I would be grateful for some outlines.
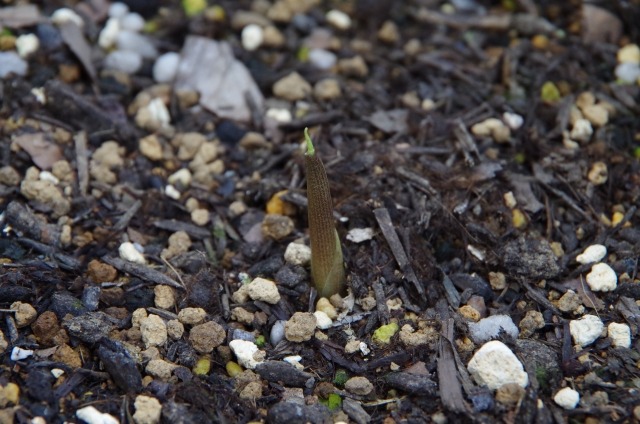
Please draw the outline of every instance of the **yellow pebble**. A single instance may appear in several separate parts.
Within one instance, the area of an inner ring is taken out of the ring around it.
[[[516,208],[512,210],[512,223],[514,227],[518,229],[522,229],[526,227],[527,223],[527,219],[526,217],[520,209]]]
[[[539,35],[535,35],[532,39],[532,44],[534,48],[541,50],[546,50],[549,46],[549,38],[546,36],[542,34],[537,34]]]
[[[18,384],[13,383],[9,383],[4,387],[0,387],[0,399],[2,400],[4,405],[0,405],[3,407],[9,405],[7,404],[12,404],[17,405],[19,401],[19,396],[20,392]]]
[[[210,372],[211,366],[211,362],[209,358],[200,358],[194,367],[193,372],[196,375],[206,375]]]
[[[282,200],[281,196],[287,193],[287,189],[274,194],[268,202],[266,208],[267,214],[274,214],[290,216],[294,215],[296,212],[295,206],[283,200]]]
[[[463,306],[459,308],[459,312],[463,317],[475,322],[479,321],[481,317],[479,312],[474,308],[468,305],[463,305]]]
[[[236,362],[230,361],[228,361],[225,367],[227,372],[230,377],[234,377],[243,372],[242,367],[238,364]]]
[[[618,225],[624,218],[624,214],[618,211],[617,211],[613,213],[611,221],[611,226],[614,227]]]

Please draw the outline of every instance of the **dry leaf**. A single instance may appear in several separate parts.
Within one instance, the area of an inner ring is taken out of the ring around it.
[[[47,140],[44,133],[36,133],[32,134],[24,134],[14,137],[13,141],[24,150],[28,153],[35,165],[42,170],[46,170],[50,169],[54,163],[64,158],[61,150],[59,146]]]

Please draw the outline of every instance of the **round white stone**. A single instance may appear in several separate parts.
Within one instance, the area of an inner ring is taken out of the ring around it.
[[[121,2],[114,2],[116,3],[112,3],[109,7],[108,12],[109,17],[116,18],[120,18],[125,16],[129,11],[129,6]]]
[[[146,36],[133,31],[125,30],[121,29],[118,33],[116,39],[116,45],[119,50],[136,52],[138,54],[143,58],[154,59],[158,56],[157,50],[150,38]]]
[[[284,254],[284,258],[287,263],[294,265],[298,265],[303,266],[309,263],[311,259],[311,251],[310,247],[300,243],[291,242],[287,247]]]
[[[327,70],[333,67],[337,62],[337,57],[334,53],[324,49],[315,48],[310,50],[309,55],[309,63],[313,66],[318,69]]]
[[[146,260],[142,254],[135,247],[133,243],[129,242],[123,242],[119,247],[118,251],[121,258],[128,261],[141,264],[146,264]]]
[[[373,228],[369,227],[364,228],[355,228],[350,230],[347,235],[346,239],[355,243],[359,243],[373,239]]]
[[[92,406],[87,406],[76,411],[76,417],[81,420],[89,424],[119,424],[119,421],[114,417],[106,413],[101,412]]]
[[[508,383],[514,383],[524,388],[528,383],[528,375],[524,370],[522,364],[511,350],[503,343],[499,341],[490,341],[482,346],[473,356],[468,365],[468,370],[473,377],[477,384],[486,386],[491,390],[495,390]]]
[[[557,392],[553,399],[556,404],[565,409],[574,409],[577,405],[579,403],[580,397],[579,393],[573,389],[569,387],[565,387]]]
[[[615,290],[617,286],[617,276],[614,270],[608,265],[604,263],[598,263],[592,266],[591,271],[586,277],[586,281],[592,291],[599,292],[599,291],[606,292]]]
[[[143,61],[141,55],[132,51],[125,51],[117,50],[108,54],[104,62],[105,68],[120,71],[129,74],[134,74],[140,70]]]
[[[571,334],[574,340],[575,344],[582,346],[587,346],[593,343],[601,335],[604,328],[604,325],[600,318],[594,315],[584,315],[581,319],[570,321],[569,325]]]
[[[168,52],[159,57],[154,64],[153,71],[153,77],[156,82],[161,83],[167,83],[173,81],[177,74],[181,58],[179,53],[174,52]]]
[[[258,363],[254,358],[254,354],[259,350],[256,344],[250,341],[237,339],[230,342],[229,345],[230,348],[235,354],[239,364],[248,369],[254,369]]]
[[[608,336],[611,340],[614,347],[618,347],[629,348],[631,345],[631,333],[629,325],[612,322],[608,326]]]
[[[263,44],[264,38],[264,33],[263,28],[256,24],[250,24],[243,28],[241,35],[241,41],[243,46],[245,50],[250,51],[254,51]]]
[[[25,34],[20,36],[16,38],[15,44],[16,50],[21,58],[25,58],[34,53],[39,49],[40,43],[38,37],[34,34]]]
[[[587,142],[590,138],[593,133],[593,129],[590,121],[583,118],[581,118],[576,120],[570,133],[570,138],[573,140]]]
[[[68,22],[73,22],[81,28],[84,26],[84,21],[81,16],[71,9],[67,8],[59,8],[52,14],[51,19],[52,22],[57,25],[62,25]]]
[[[123,16],[120,20],[120,24],[123,29],[137,32],[141,31],[144,27],[145,21],[143,17],[137,13],[131,12]]]
[[[607,254],[607,250],[605,246],[600,244],[595,244],[587,247],[581,254],[576,257],[576,261],[582,264],[586,264],[598,262],[604,258]]]
[[[341,11],[335,9],[330,11],[326,13],[326,18],[329,24],[338,29],[342,30],[346,30],[350,28],[352,24],[351,18],[345,13]]]
[[[520,115],[514,113],[506,112],[503,115],[503,119],[507,126],[513,130],[517,130],[522,126],[524,122],[524,118]]]
[[[192,175],[190,170],[186,168],[182,168],[169,176],[168,181],[170,184],[177,185],[179,184],[187,188],[191,183],[192,179]]]
[[[322,330],[326,330],[332,326],[333,322],[329,316],[323,311],[317,311],[313,313],[316,318],[317,324],[316,322],[316,327]]]
[[[627,83],[635,83],[640,77],[640,65],[635,63],[622,63],[617,65],[614,72],[617,79]]]
[[[170,198],[175,200],[179,200],[181,196],[181,194],[173,185],[169,184],[165,187],[165,195]]]
[[[266,113],[266,117],[273,118],[276,122],[283,123],[287,123],[292,121],[292,115],[290,110],[282,108],[269,108]]]

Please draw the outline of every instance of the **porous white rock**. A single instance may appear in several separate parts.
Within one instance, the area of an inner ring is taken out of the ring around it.
[[[351,18],[345,13],[341,11],[333,9],[326,13],[326,18],[328,23],[334,27],[341,30],[346,30],[350,28],[352,24]]]
[[[337,57],[334,53],[324,49],[316,48],[312,48],[309,53],[309,63],[314,67],[318,69],[325,70],[332,68],[337,62]]]
[[[314,315],[316,318],[316,327],[322,330],[323,330],[327,329],[331,327],[333,323],[332,319],[324,312],[322,311],[316,311],[315,310]]]
[[[133,243],[129,242],[123,242],[119,247],[118,251],[121,258],[128,261],[141,264],[146,264],[146,260],[141,252],[137,250]]]
[[[126,14],[120,18],[120,25],[122,29],[130,31],[139,32],[144,28],[145,22],[144,18],[140,14],[133,12],[131,12]]]
[[[260,47],[264,40],[264,32],[261,26],[254,24],[249,24],[242,29],[241,36],[241,42],[244,49],[248,51],[253,51]]]
[[[627,83],[634,83],[640,79],[640,65],[635,63],[622,63],[617,65],[614,72],[617,79]]]
[[[303,266],[309,263],[311,259],[311,251],[310,247],[301,243],[291,242],[287,247],[284,254],[284,258],[287,263],[294,265],[298,265]]]
[[[252,300],[261,301],[271,304],[277,304],[280,300],[280,295],[276,285],[273,281],[258,277],[253,280],[247,285],[248,295]]]
[[[57,25],[62,25],[68,22],[72,22],[82,28],[84,25],[84,21],[81,16],[71,9],[67,8],[59,8],[52,14],[51,19],[52,22]]]
[[[570,332],[576,345],[587,346],[593,343],[601,335],[604,328],[604,324],[600,318],[594,315],[585,315],[577,320],[572,320],[569,324]]]
[[[154,64],[152,72],[154,80],[159,83],[167,83],[173,81],[177,74],[180,62],[180,55],[175,52],[167,52],[159,57]]]
[[[522,126],[524,122],[524,118],[520,115],[513,113],[509,112],[505,112],[503,115],[503,120],[508,127],[513,130],[517,130]]]
[[[105,68],[120,71],[127,74],[134,74],[139,71],[142,66],[143,59],[137,52],[117,50],[109,53],[105,58],[104,63]]]
[[[282,108],[269,108],[266,113],[265,116],[274,120],[279,123],[287,123],[292,121],[292,115],[290,110]]]
[[[557,392],[553,399],[556,404],[565,409],[569,410],[574,409],[578,405],[580,398],[579,393],[573,389],[569,387],[565,387]]]
[[[256,344],[250,341],[237,339],[232,341],[228,344],[230,348],[235,354],[239,364],[248,369],[255,369],[256,365],[262,361],[258,361],[254,358],[254,354],[258,352],[259,350]]]
[[[141,336],[146,348],[163,345],[167,340],[168,336],[166,324],[162,318],[154,314],[152,314],[142,319],[140,323],[140,328]]]
[[[528,383],[528,375],[524,370],[522,364],[511,350],[503,343],[499,341],[490,341],[482,346],[474,355],[467,366],[468,370],[473,377],[477,384],[486,386],[491,390],[495,390],[508,383],[514,383],[524,388]]]
[[[570,138],[573,140],[580,141],[584,142],[589,141],[593,133],[593,128],[590,121],[584,118],[580,118],[576,120],[570,133]]]
[[[600,244],[595,244],[589,246],[580,254],[576,257],[576,261],[582,264],[588,264],[598,262],[604,258],[607,254],[607,250],[605,246]]]
[[[88,406],[78,409],[76,412],[76,417],[81,420],[89,424],[119,424],[119,420],[116,418],[106,413],[101,412],[92,406]]]
[[[143,395],[138,395],[135,400],[134,406],[135,408],[135,412],[133,416],[133,419],[136,424],[156,424],[160,422],[162,407],[161,403],[156,398]]]
[[[604,263],[598,263],[592,266],[591,271],[586,277],[586,281],[592,291],[599,292],[599,291],[606,292],[615,290],[617,286],[617,276],[614,270],[608,265]]]
[[[281,341],[285,338],[285,328],[286,320],[277,320],[273,325],[270,331],[270,341],[273,346],[275,346]]]
[[[13,361],[17,361],[25,359],[33,355],[34,351],[33,350],[23,349],[19,347],[14,347],[11,352],[10,359]]]
[[[98,45],[104,49],[109,49],[115,45],[120,28],[120,24],[119,19],[115,18],[111,18],[107,20],[105,25],[101,31],[98,38]]]
[[[614,347],[618,347],[629,348],[631,345],[631,333],[629,325],[625,324],[617,323],[613,322],[608,325],[608,336],[611,340]]]
[[[36,35],[31,33],[32,34],[23,34],[16,38],[15,44],[16,50],[21,58],[25,58],[37,51],[40,45],[39,39]]]
[[[180,191],[175,188],[175,186],[168,184],[165,188],[165,194],[166,196],[175,200],[179,200],[181,196],[181,195]]]
[[[482,343],[498,336],[503,331],[510,336],[514,338],[518,338],[519,331],[512,318],[507,315],[495,315],[480,320],[476,323],[472,322],[468,324],[470,337],[475,343]]]
[[[355,228],[350,230],[347,234],[346,239],[355,243],[359,243],[373,239],[373,229],[369,227],[365,228]]]

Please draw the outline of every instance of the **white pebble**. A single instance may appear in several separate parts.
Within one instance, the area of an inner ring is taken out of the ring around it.
[[[153,98],[146,107],[149,113],[150,120],[155,123],[157,127],[165,128],[169,126],[171,119],[169,111],[163,100],[159,98]]]
[[[109,18],[106,23],[99,35],[98,42],[100,47],[106,50],[111,48],[115,45],[118,35],[120,31],[120,21],[116,18]]]
[[[346,30],[350,28],[352,24],[351,18],[345,13],[341,11],[335,9],[330,11],[326,13],[326,18],[329,24],[338,29],[342,30]]]
[[[310,50],[309,55],[309,63],[315,68],[323,70],[327,70],[333,67],[337,62],[337,56],[333,53],[329,51],[324,49],[315,48]]]
[[[170,198],[175,200],[179,200],[181,196],[181,194],[173,185],[169,184],[165,187],[165,195]]]
[[[270,331],[270,341],[273,346],[276,346],[279,342],[283,340],[285,336],[285,328],[286,320],[277,320],[273,325]]]
[[[241,39],[242,45],[246,51],[254,51],[263,44],[264,38],[264,33],[263,28],[256,24],[249,24],[243,28],[241,35]]]
[[[359,243],[373,239],[373,229],[369,227],[364,228],[355,228],[350,230],[347,234],[346,239],[350,241],[355,243]]]
[[[118,419],[106,413],[102,413],[93,406],[87,406],[76,411],[76,417],[81,420],[86,422],[88,424],[119,424]]]
[[[292,121],[292,116],[291,112],[287,109],[281,108],[269,108],[266,113],[266,117],[271,118],[280,123],[287,123]]]
[[[122,30],[117,34],[116,45],[119,50],[137,52],[142,58],[155,59],[158,55],[157,50],[151,41],[151,39],[146,36],[133,31]]]
[[[81,16],[71,9],[67,8],[60,8],[53,13],[51,17],[52,22],[57,25],[62,25],[68,22],[73,22],[81,28],[84,26],[84,21]]]
[[[25,359],[33,355],[35,351],[31,350],[23,349],[19,347],[14,347],[11,352],[11,354],[10,358],[12,361],[16,361]]]
[[[581,319],[570,321],[569,325],[571,334],[574,340],[575,344],[582,346],[587,346],[593,343],[601,335],[604,328],[604,325],[600,318],[594,315],[584,315]]]
[[[27,72],[28,68],[28,63],[20,57],[17,53],[12,51],[6,52],[0,52],[0,78],[4,78],[10,74],[14,74],[20,76],[25,76]]]
[[[284,258],[287,263],[294,265],[299,265],[303,266],[309,263],[311,259],[311,250],[309,246],[299,243],[291,242],[287,247],[284,254]]]
[[[118,251],[121,258],[128,261],[140,264],[146,264],[146,260],[141,252],[137,250],[133,243],[129,242],[123,242],[119,247]]]
[[[177,74],[181,58],[180,54],[173,52],[169,52],[160,56],[156,61],[153,68],[153,77],[156,82],[161,83],[167,83],[173,81]]]
[[[192,179],[192,175],[190,170],[186,168],[182,168],[169,176],[168,178],[168,182],[173,185],[180,185],[184,187],[188,187],[191,183]]]
[[[117,50],[108,54],[104,61],[105,68],[120,71],[127,74],[134,74],[141,69],[143,60],[140,54],[132,51],[127,51]]]
[[[120,22],[121,29],[137,32],[141,31],[144,27],[145,21],[143,17],[137,13],[131,12],[121,17]]]
[[[576,120],[570,133],[570,138],[573,140],[585,142],[589,141],[593,133],[593,128],[590,121],[583,118],[581,118]]]
[[[501,332],[504,332],[513,338],[517,338],[519,333],[518,327],[515,324],[510,316],[506,315],[495,315],[480,320],[476,323],[469,323],[468,326],[470,336],[474,342],[481,343],[489,340],[493,338],[498,337]]]
[[[617,79],[627,83],[635,83],[640,77],[640,65],[635,63],[622,63],[617,65],[614,72]]]
[[[600,244],[595,244],[587,247],[581,254],[576,257],[576,261],[582,264],[588,264],[598,262],[604,258],[607,254],[607,250],[605,246]]]
[[[289,356],[285,357],[282,359],[283,361],[293,365],[300,365],[300,360],[301,362],[302,358],[300,355],[291,355],[293,356]]]
[[[617,286],[617,276],[614,270],[608,265],[604,263],[598,263],[592,266],[591,271],[586,277],[586,281],[592,291],[599,292],[599,291],[606,292],[615,290]]]
[[[333,321],[329,317],[324,311],[317,311],[313,313],[316,318],[316,327],[322,330],[325,330],[329,328],[333,325]]]
[[[21,58],[25,58],[34,53],[39,49],[40,43],[38,37],[34,34],[25,34],[20,36],[16,38],[15,44],[16,50]]]
[[[569,387],[565,387],[556,393],[553,399],[556,404],[565,409],[569,410],[574,409],[578,405],[580,398],[579,393],[573,389]]]
[[[56,379],[63,375],[65,373],[64,370],[63,370],[59,368],[52,368],[50,372]]]
[[[503,119],[507,126],[513,130],[517,130],[522,126],[524,122],[524,118],[520,115],[514,113],[506,112],[503,115]]]
[[[59,179],[49,171],[41,171],[39,174],[39,180],[44,181],[48,181],[54,184],[55,185],[59,184]]]
[[[629,325],[612,322],[608,326],[608,336],[611,340],[614,347],[618,347],[629,348],[631,345],[631,333]]]
[[[115,18],[119,18],[124,17],[128,12],[129,14],[129,7],[125,3],[119,2],[114,2],[116,3],[112,3],[109,7],[108,12],[109,17]]]
[[[482,346],[473,356],[468,365],[468,370],[478,385],[482,385],[486,386],[491,390],[495,390],[509,383],[514,383],[524,388],[528,383],[528,375],[524,370],[522,364],[511,350],[506,345],[499,341],[490,341]]]
[[[259,350],[256,344],[250,341],[237,339],[230,342],[229,345],[230,348],[235,354],[239,364],[248,369],[254,369],[259,362],[254,358],[254,354],[259,351]]]
[[[369,354],[371,351],[367,344],[364,342],[360,342],[359,345],[359,349],[361,353],[365,356]]]

